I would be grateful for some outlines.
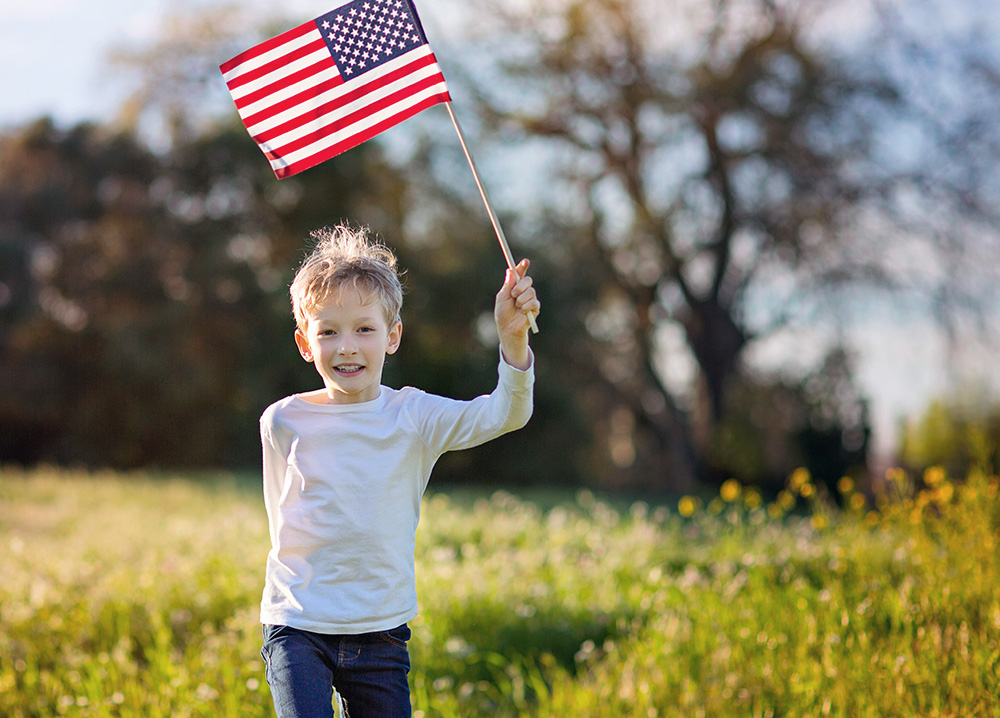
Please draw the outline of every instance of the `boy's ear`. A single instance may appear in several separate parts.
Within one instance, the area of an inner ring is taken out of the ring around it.
[[[294,334],[297,347],[303,359],[308,362],[313,362],[313,356],[309,344],[308,339],[300,329],[296,329]]]
[[[386,354],[394,354],[398,349],[401,341],[402,327],[402,321],[396,321],[389,330]]]

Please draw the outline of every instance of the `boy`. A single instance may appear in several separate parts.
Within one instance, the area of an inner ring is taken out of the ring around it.
[[[464,402],[431,395],[409,387],[398,390],[380,385],[384,360],[400,347],[402,290],[391,250],[370,240],[363,231],[340,227],[312,234],[319,243],[299,269],[289,291],[296,321],[295,341],[304,360],[313,363],[323,382],[323,388],[287,397],[270,406],[261,417],[264,494],[271,538],[261,610],[267,678],[278,718],[333,717],[332,700],[334,686],[345,714],[353,718],[410,717],[408,623],[418,613],[414,574],[414,546],[421,499],[435,461],[446,451],[471,447],[523,426],[532,412],[533,361],[528,345],[528,313],[540,311],[525,260],[508,272],[494,303],[500,344],[499,382],[492,394]]]

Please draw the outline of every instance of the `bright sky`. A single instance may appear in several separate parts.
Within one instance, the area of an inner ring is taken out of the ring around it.
[[[137,39],[150,32],[157,16],[166,4],[163,0],[96,0],[48,0],[43,3],[2,0],[3,8],[0,12],[0,66],[6,69],[0,82],[4,99],[0,107],[0,124],[8,125],[50,114],[63,124],[86,118],[96,119],[106,117],[117,103],[114,85],[106,70],[104,60],[109,50],[120,38]]]
[[[46,0],[42,2],[0,1],[0,66],[5,70],[0,81],[0,127],[22,123],[48,113],[62,126],[84,119],[103,120],[111,118],[123,98],[121,86],[116,84],[107,62],[108,53],[117,46],[134,45],[157,34],[158,20],[167,12],[179,12],[223,4],[226,0]],[[902,326],[859,327],[852,342],[863,354],[858,378],[871,396],[879,446],[891,445],[900,416],[921,412],[929,398],[943,392],[948,384],[943,368],[950,361],[938,335],[927,324],[915,323]],[[265,13],[312,18],[330,9],[324,0],[284,0],[279,7],[270,0],[240,0],[240,6],[260,7]],[[442,22],[442,8],[428,4],[422,15],[429,29]]]

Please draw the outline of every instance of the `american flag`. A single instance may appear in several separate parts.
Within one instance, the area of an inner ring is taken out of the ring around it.
[[[288,177],[342,153],[436,103],[451,101],[445,81],[418,19],[415,8],[409,0],[352,0],[323,15],[255,46],[219,66],[248,133],[257,142],[278,178]]]

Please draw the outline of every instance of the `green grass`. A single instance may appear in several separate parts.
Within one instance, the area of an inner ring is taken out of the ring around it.
[[[1000,503],[997,478],[976,473],[959,487],[934,473],[920,491],[902,472],[893,473],[890,496],[872,511],[845,485],[846,512],[835,511],[801,473],[793,477],[782,504],[764,505],[757,493],[730,484],[703,509],[695,499],[684,499],[678,510],[637,505],[619,511],[586,492],[545,506],[501,492],[479,500],[433,495],[425,501],[416,557],[421,615],[412,625],[414,716],[583,716],[587,717],[702,716],[1000,716]],[[0,716],[247,717],[272,715],[259,652],[257,608],[268,541],[264,511],[256,486],[222,476],[194,478],[10,469],[0,472]]]

